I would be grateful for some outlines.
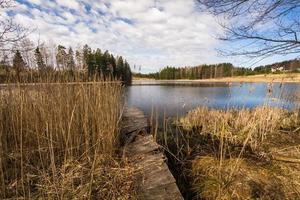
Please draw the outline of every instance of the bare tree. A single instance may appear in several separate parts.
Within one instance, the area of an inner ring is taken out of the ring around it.
[[[14,6],[14,1],[12,0],[0,0],[0,50],[9,50],[8,47],[9,45],[14,43],[23,39],[27,36],[28,32],[28,30],[20,25],[14,22],[12,18],[8,16],[7,15],[5,11],[6,11]]]
[[[77,62],[75,62],[77,70],[79,70],[83,69],[83,61],[84,63],[83,58],[83,53],[82,49],[80,45],[77,45],[75,53],[75,61]]]
[[[2,52],[0,63],[0,65],[3,69],[4,68],[6,76],[7,75],[9,75],[10,67],[9,58],[7,54],[7,52]]]
[[[57,64],[56,60],[57,46],[52,40],[49,40],[49,41],[41,43],[39,46],[41,53],[43,56],[44,61],[46,66],[49,67],[55,68],[56,63]]]
[[[54,67],[54,61],[53,64],[48,64],[50,63],[51,55],[50,48],[47,43],[44,42],[39,45],[39,49],[45,64],[45,66],[50,66]]]
[[[15,47],[13,47],[13,53],[17,49],[21,52],[24,60],[28,67],[33,68],[34,68],[36,61],[35,63],[35,58],[34,53],[35,45],[32,41],[27,38],[26,38],[16,43]]]
[[[300,28],[300,18],[299,14],[300,10],[300,0],[197,0],[201,6],[199,6],[202,11],[207,11],[226,20],[221,23],[226,33],[219,38],[222,40],[236,42],[243,45],[230,50],[226,50],[227,54],[234,55],[246,55],[252,57],[258,57],[256,56],[266,57],[272,55],[300,54],[300,42],[299,38]]]

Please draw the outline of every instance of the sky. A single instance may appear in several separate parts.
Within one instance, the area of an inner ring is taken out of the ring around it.
[[[34,41],[49,41],[66,46],[78,47],[87,44],[93,48],[99,48],[103,50],[108,50],[114,54],[124,56],[132,67],[136,65],[138,70],[141,65],[141,72],[144,73],[154,72],[168,65],[177,67],[224,62],[231,62],[236,65],[250,65],[241,58],[235,58],[223,57],[218,54],[216,49],[222,47],[223,43],[215,38],[222,33],[222,29],[214,17],[206,13],[199,12],[197,5],[194,0],[17,0],[15,6],[5,14],[12,16],[17,23],[34,30],[28,37]],[[282,59],[278,58],[270,58],[257,64],[263,64]]]

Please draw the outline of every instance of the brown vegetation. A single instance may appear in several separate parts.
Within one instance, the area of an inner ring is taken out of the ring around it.
[[[282,131],[293,131],[300,126],[300,123],[297,112],[290,113],[289,111],[278,108],[272,108],[265,106],[262,107],[258,107],[254,109],[245,109],[215,110],[211,110],[206,107],[201,107],[188,113],[186,117],[181,118],[179,122],[183,129],[189,131],[195,131],[199,134],[204,135],[208,135],[219,140],[223,139],[233,145],[249,146],[252,151],[262,151],[265,146],[271,142],[276,142],[271,140],[277,137],[283,138]]]
[[[193,83],[210,82],[262,82],[268,82],[273,83],[271,82],[282,83],[290,82],[292,83],[296,83],[300,82],[300,74],[298,73],[284,73],[280,74],[269,74],[251,75],[245,76],[225,77],[221,78],[201,79],[189,80],[185,79],[169,80],[154,80],[154,78],[142,78],[134,77],[133,80],[133,85],[138,84],[140,84],[140,82],[147,81],[152,84],[176,83],[187,82]]]
[[[210,111],[206,108],[200,108],[188,114],[186,118],[180,120],[186,130],[191,130],[191,127],[197,127],[198,133],[203,135],[208,134],[211,138],[209,142],[212,146],[213,142],[216,148],[212,151],[206,151],[206,153],[198,156],[192,161],[191,174],[193,181],[193,187],[199,197],[207,199],[251,199],[255,198],[266,199],[294,199],[299,198],[300,192],[300,176],[296,175],[300,168],[299,163],[295,162],[300,159],[300,154],[294,150],[299,147],[300,139],[299,131],[300,123],[299,117],[297,112],[290,112],[281,109],[265,107],[261,107],[251,110],[248,109],[223,111],[215,110]],[[279,152],[288,149],[294,155],[281,154]],[[278,161],[278,157],[285,158]]]
[[[300,166],[300,120],[298,110],[294,111],[289,111],[282,109],[264,106],[251,109],[240,109],[218,110],[201,107],[190,112],[184,117],[175,122],[176,133],[172,129],[172,136],[165,133],[161,141],[170,156],[172,164],[176,167],[175,172],[184,186],[182,187],[186,193],[195,193],[188,198],[203,199],[298,199],[300,196],[300,178],[299,174]]]
[[[230,77],[224,78],[212,79],[200,80],[203,81],[222,82],[277,82],[281,83],[290,82],[296,82],[296,83],[300,82],[300,74],[298,73],[284,73],[280,74],[264,74],[256,75],[244,76]]]
[[[15,85],[8,85],[0,91],[0,198],[53,199],[128,199],[134,196],[132,173],[132,166],[117,157],[116,152],[119,146],[119,123],[122,107],[121,97],[122,93],[122,87],[120,83],[93,82],[95,83],[60,84],[39,84],[32,86],[19,84]]]

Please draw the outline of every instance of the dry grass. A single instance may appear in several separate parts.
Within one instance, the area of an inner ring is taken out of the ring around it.
[[[141,81],[149,81],[149,82],[154,84],[156,82],[168,84],[166,83],[177,83],[189,81],[187,82],[191,83],[212,82],[253,82],[258,83],[256,82],[277,83],[299,83],[300,81],[300,73],[282,73],[280,74],[265,74],[255,75],[243,76],[225,77],[221,78],[201,79],[191,80],[187,79],[167,80],[156,80],[148,78],[142,78],[134,77],[134,81],[133,84],[138,84],[140,80]]]
[[[201,107],[188,113],[186,117],[181,118],[176,124],[180,128],[182,136],[178,144],[182,158],[187,155],[188,159],[183,164],[191,182],[193,190],[196,194],[195,199],[300,199],[300,177],[299,173],[300,169],[300,118],[298,110],[291,111],[263,106],[252,109],[211,110],[205,107]]]
[[[126,163],[118,159],[115,155],[119,142],[119,123],[122,107],[121,97],[122,93],[122,86],[118,83],[95,82],[87,84],[81,83],[71,85],[67,84],[40,84],[33,86],[16,85],[0,90],[0,187],[0,197],[10,199],[31,199],[102,199],[106,198],[113,199],[127,199],[132,198],[133,194],[132,168]]]
[[[244,109],[236,110],[238,109],[222,110],[211,110],[206,107],[200,107],[188,113],[186,117],[180,119],[179,123],[185,130],[190,131],[195,130],[202,135],[210,135],[219,139],[222,137],[228,142],[239,145],[247,144],[254,150],[260,150],[264,143],[268,142],[268,138],[273,138],[275,134],[277,137],[279,133],[280,135],[282,130],[288,131],[292,131],[299,127],[300,127],[300,122],[298,114],[296,111],[292,113],[286,110],[278,108],[272,108],[267,106],[264,106],[253,109]]]
[[[135,194],[133,186],[133,168],[127,163],[123,163],[111,158],[101,158],[99,156],[96,162],[92,164],[88,161],[82,162],[84,161],[71,160],[65,163],[58,171],[55,182],[52,181],[53,177],[52,174],[46,173],[41,175],[43,176],[38,183],[38,189],[36,193],[32,195],[32,198],[37,199],[116,199],[134,199]]]
[[[280,178],[280,173],[278,173],[274,170],[269,170],[269,169],[250,162],[246,160],[234,158],[224,160],[221,166],[219,160],[211,156],[205,156],[193,161],[192,172],[194,187],[194,189],[197,193],[198,197],[214,200],[226,199],[277,199],[279,200],[289,198],[296,199],[298,194],[285,194],[284,182]],[[238,162],[238,168],[232,169]]]
[[[206,79],[206,81],[211,80],[211,81],[220,82],[281,82],[294,82],[296,83],[300,82],[300,74],[298,73],[283,73],[281,74],[263,74],[257,75],[243,76],[229,77],[214,79]]]

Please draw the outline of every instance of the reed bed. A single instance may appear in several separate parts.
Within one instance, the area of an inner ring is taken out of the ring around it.
[[[195,131],[202,135],[209,135],[219,140],[222,138],[232,144],[249,146],[253,151],[260,150],[264,147],[264,144],[274,137],[274,135],[278,136],[283,131],[293,131],[300,126],[299,114],[296,110],[292,112],[279,108],[264,106],[263,106],[252,109],[240,109],[218,110],[214,109],[212,110],[206,107],[200,107],[188,113],[185,117],[180,119],[178,124],[183,127],[184,130],[191,131]]]
[[[132,176],[133,170],[129,164],[117,157],[116,152],[119,146],[119,123],[122,110],[122,85],[117,82],[101,82],[69,84],[47,84],[25,85],[21,84],[7,85],[0,92],[0,197],[8,199],[128,199],[134,197]]]
[[[280,174],[283,175],[279,168],[269,169],[273,166],[269,165],[260,166],[260,164],[252,162],[246,159],[236,158],[225,159],[221,162],[216,157],[210,156],[204,156],[193,161],[191,173],[193,178],[193,190],[195,190],[197,195],[196,198],[216,200],[223,199],[273,199],[297,199],[297,193],[290,193],[292,189],[287,188],[285,184],[292,185],[281,177]]]
[[[186,116],[174,121],[172,126],[168,121],[163,134],[158,139],[160,143],[164,146],[169,157],[170,164],[183,192],[187,199],[206,199],[210,200],[233,199],[300,199],[300,115],[299,110],[292,111],[266,106],[262,106],[251,109],[232,109],[224,110],[210,109],[206,107],[201,107],[189,112]]]

